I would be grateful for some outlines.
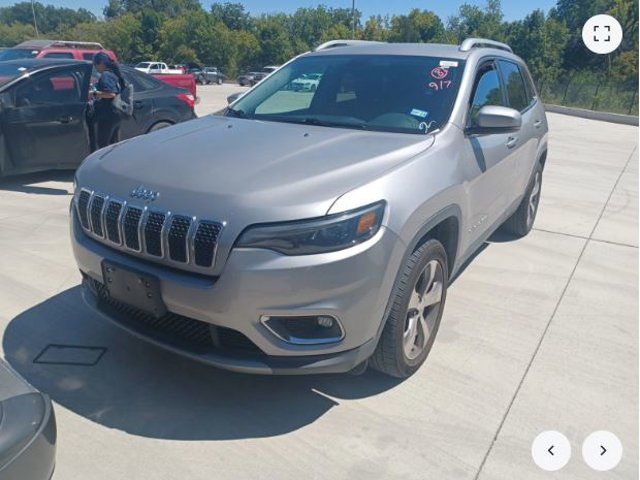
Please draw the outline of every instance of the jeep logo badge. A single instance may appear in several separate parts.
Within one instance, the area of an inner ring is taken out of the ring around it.
[[[151,202],[155,200],[159,197],[159,192],[156,192],[141,185],[131,191],[130,196],[147,202]]]

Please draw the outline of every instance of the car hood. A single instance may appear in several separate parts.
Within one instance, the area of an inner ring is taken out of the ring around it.
[[[248,224],[323,216],[338,197],[354,188],[378,177],[384,172],[433,145],[433,136],[356,131],[351,129],[332,128],[221,117],[212,115],[126,141],[95,153],[84,162],[77,174],[78,185],[131,201],[130,192],[140,186],[160,193],[152,207],[235,224],[241,229]]]

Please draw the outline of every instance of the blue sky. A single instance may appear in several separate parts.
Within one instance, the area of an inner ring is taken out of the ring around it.
[[[451,0],[447,1],[409,0],[356,0],[356,7],[362,11],[365,17],[378,14],[397,14],[406,13],[413,8],[433,10],[444,20],[456,13],[460,5],[464,3],[474,4],[482,6],[486,3],[485,0]],[[280,11],[291,12],[300,7],[311,7],[323,4],[332,7],[342,7],[351,8],[351,0],[230,0],[236,2],[243,3],[246,9],[253,14],[266,13]],[[502,5],[506,20],[516,20],[522,18],[536,7],[547,11],[556,4],[556,0],[540,0],[536,2],[517,0],[503,0]],[[75,8],[83,7],[99,15],[108,0],[38,0],[45,4]],[[8,6],[14,4],[15,0],[0,0],[0,6]],[[207,10],[214,0],[201,0]]]

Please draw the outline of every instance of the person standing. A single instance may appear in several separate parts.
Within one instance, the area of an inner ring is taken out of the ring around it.
[[[93,127],[95,130],[95,141],[97,149],[102,148],[119,141],[119,133],[122,117],[120,112],[114,107],[113,102],[117,95],[120,94],[125,87],[125,82],[120,71],[118,64],[114,61],[104,52],[98,52],[93,58],[93,63],[96,69],[101,75],[95,86],[95,91],[93,92],[94,104]]]

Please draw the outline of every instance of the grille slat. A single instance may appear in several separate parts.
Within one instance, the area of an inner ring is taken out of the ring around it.
[[[212,265],[217,244],[218,237],[223,226],[217,222],[201,221],[198,225],[194,238],[194,260],[196,265],[204,267],[209,267]]]
[[[111,247],[137,254],[157,261],[163,259],[176,264],[184,264],[185,268],[206,273],[214,266],[219,238],[224,227],[222,223],[181,214],[173,214],[165,210],[152,209],[148,207],[137,206],[121,199],[104,194],[98,194],[89,189],[81,188],[77,194],[75,202],[75,208],[79,223],[86,232]]]
[[[188,240],[188,234],[191,223],[191,218],[183,215],[176,215],[171,217],[171,223],[168,235],[169,256],[171,260],[178,262],[186,263],[188,258],[187,250]]]
[[[125,244],[128,248],[139,251],[140,249],[139,226],[143,210],[140,208],[131,206],[127,206],[123,219],[123,229]]]
[[[99,195],[94,195],[90,208],[90,215],[91,227],[94,233],[98,236],[102,237],[104,236],[102,218],[102,211],[105,202],[105,198]]]
[[[144,230],[145,242],[146,250],[148,254],[160,257],[162,256],[162,232],[166,216],[164,213],[156,212],[150,212],[147,219]]]
[[[85,229],[89,229],[90,227],[88,212],[88,207],[91,193],[85,190],[82,190],[79,195],[78,200],[78,212],[80,220],[82,225]]]
[[[119,224],[120,215],[122,208],[122,203],[120,202],[112,200],[108,202],[105,213],[105,218],[107,238],[111,241],[120,245],[121,241],[120,235]]]

